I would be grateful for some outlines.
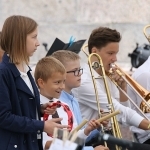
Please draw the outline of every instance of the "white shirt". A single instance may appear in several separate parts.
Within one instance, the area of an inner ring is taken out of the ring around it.
[[[83,71],[83,75],[81,77],[81,86],[75,89],[73,89],[73,92],[76,98],[78,99],[81,110],[82,116],[84,118],[88,118],[86,119],[90,120],[93,118],[97,118],[98,114],[98,110],[97,106],[95,93],[92,79],[89,67],[86,63],[82,64]],[[117,116],[118,121],[124,124],[132,125],[138,127],[140,123],[144,118],[142,117],[133,110],[129,108],[124,106],[118,102],[119,97],[119,93],[118,90],[115,85],[111,82],[109,78],[107,78],[108,86],[110,90],[111,95],[114,107],[115,110],[119,110],[121,113],[118,115]],[[107,106],[108,102],[106,92],[104,85],[103,79],[96,79],[96,83],[98,91],[98,95],[100,104],[100,106],[104,111],[107,110]],[[99,77],[99,76],[96,71],[93,70],[94,74],[94,77]]]
[[[150,57],[145,61],[146,62],[137,69],[135,71],[132,76],[134,80],[135,80],[142,86],[149,91],[150,91]],[[144,142],[148,139],[150,139],[150,131],[146,131],[135,127],[132,127],[130,128],[132,132],[137,133],[137,137],[139,141],[139,142],[143,143]],[[141,99],[133,90],[134,89],[132,89],[128,87],[127,91],[129,96],[130,96],[133,101],[138,105],[139,108],[140,105],[142,100]],[[132,109],[137,110],[135,111],[139,112],[135,106],[131,104]],[[150,118],[150,113],[146,113],[145,115],[149,118]]]
[[[57,107],[57,112],[59,117],[62,118],[64,119],[61,121],[62,126],[63,125],[68,125],[68,116],[66,112],[65,112],[63,107],[62,106],[58,108]],[[43,132],[43,146],[45,147],[46,142],[52,140],[52,139],[51,137],[46,134],[48,133]],[[40,98],[41,104],[48,103],[50,100],[42,95],[40,95]],[[84,133],[84,129],[80,130],[78,132],[78,137],[80,137],[84,139],[88,138],[87,137]],[[76,119],[72,111],[73,117],[73,126],[72,130],[78,126]],[[52,119],[52,117],[53,116],[49,115],[48,120]],[[52,100],[55,102],[59,100],[54,98]],[[66,103],[62,102],[60,103],[62,103],[68,106]],[[42,119],[43,121],[43,118]]]
[[[24,65],[24,71],[26,72],[23,72],[19,70],[21,78],[22,78],[32,93],[34,96],[34,91],[30,80],[27,74],[27,73],[30,69],[29,68],[25,63]],[[37,107],[36,110],[36,119],[39,120],[38,116]],[[38,134],[37,137],[38,139]]]
[[[30,89],[34,96],[34,93],[32,85],[28,76],[27,73],[30,69],[29,68],[27,65],[24,65],[24,68],[25,72],[23,72],[19,70],[21,78],[22,78],[27,85],[29,89]]]

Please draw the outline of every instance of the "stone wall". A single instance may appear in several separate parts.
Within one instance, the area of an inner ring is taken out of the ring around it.
[[[128,57],[128,53],[132,52],[136,45],[137,41],[139,44],[148,43],[142,32],[144,26],[150,23],[150,13],[149,8],[150,0],[127,0],[129,1],[121,0],[88,0],[38,0],[34,1],[28,0],[0,0],[0,28],[1,30],[4,21],[8,16],[16,14],[17,15],[25,15],[34,18],[38,22],[39,26],[39,38],[41,45],[38,49],[30,61],[35,64],[39,58],[45,56],[46,52],[42,44],[44,42],[48,43],[48,49],[56,37],[60,38],[63,41],[68,43],[70,36],[75,36],[76,40],[83,39],[88,39],[89,35],[94,28],[101,26],[105,26],[116,29],[121,32],[122,38],[120,45],[120,51],[118,55],[118,62],[123,63],[130,64],[130,58]]]

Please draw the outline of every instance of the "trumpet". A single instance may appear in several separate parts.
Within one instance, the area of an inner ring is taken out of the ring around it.
[[[150,99],[150,95],[149,91],[148,91],[145,89],[138,83],[134,80],[126,73],[120,68],[115,64],[115,65],[117,68],[116,72],[120,75],[123,79],[135,92],[141,99],[142,101],[140,105],[140,107],[138,107],[136,103],[131,99],[125,91],[121,89],[121,88],[111,77],[111,72],[109,75],[109,73],[107,74],[108,76],[111,80],[117,87],[120,90],[125,94],[130,101],[137,109],[143,116],[145,118],[148,120],[150,119],[143,113],[145,113],[150,112],[150,108],[149,104],[150,100],[148,99]]]
[[[142,115],[145,119],[149,120],[149,119],[144,113],[150,112],[150,93],[139,84],[126,73],[120,68],[115,64],[115,65],[117,69],[116,71],[125,81],[137,94],[141,99],[142,100],[140,105],[140,109],[137,105],[129,96],[123,89],[122,91],[122,89],[111,77],[111,73],[108,73],[107,75],[111,80],[117,87],[117,88],[125,94],[129,100],[137,109]],[[87,50],[85,50],[88,45],[84,45],[82,48],[82,50],[86,55],[86,56],[90,55],[85,51]]]

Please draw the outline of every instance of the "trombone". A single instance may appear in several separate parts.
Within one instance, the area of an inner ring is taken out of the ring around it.
[[[146,101],[149,101],[150,97],[150,93],[145,89],[138,83],[129,76],[128,74],[121,70],[121,68],[119,68],[116,64],[116,66],[118,70],[116,70],[117,72],[130,87],[131,88],[135,91],[138,96],[142,99],[142,101],[140,105],[140,109],[137,105],[129,96],[123,89],[122,91],[122,88],[111,78],[111,74],[108,74],[108,76],[115,85],[116,85],[119,90],[123,92],[130,101],[137,109],[143,116],[145,119],[149,120],[149,119],[145,114],[145,112],[150,112],[150,107],[148,102]]]
[[[111,80],[117,87],[120,91],[122,91],[123,94],[124,92],[124,94],[137,109],[142,115],[145,119],[149,120],[149,118],[143,113],[150,112],[150,104],[149,106],[150,100],[150,93],[134,80],[126,73],[123,71],[116,65],[117,69],[117,72],[123,79],[137,94],[142,100],[141,104],[140,105],[140,109],[137,105],[129,96],[124,90],[122,90],[122,89],[111,77],[111,73],[107,74],[107,75]],[[88,54],[85,50],[85,48],[89,45],[84,45],[82,49],[82,50],[88,57]]]
[[[150,35],[147,34],[146,31],[150,26],[150,25],[146,25],[143,30],[143,32],[148,41],[150,42]]]
[[[89,55],[83,50],[83,51],[88,57],[88,62],[91,74],[94,87],[95,91],[96,99],[98,110],[99,117],[101,118],[100,105],[99,101],[98,92],[96,85],[96,80],[94,79],[98,79],[94,77],[93,68],[96,70],[101,69],[103,75],[102,76],[104,83],[106,91],[108,101],[108,105],[109,113],[113,113],[115,111],[114,108],[111,97],[110,93],[106,79],[106,76],[105,71],[103,65],[102,59],[101,58],[98,54],[94,53],[93,53]],[[120,129],[116,116],[113,116],[111,119],[111,126],[113,134],[113,136],[120,139],[121,137],[122,139],[122,137]],[[93,62],[92,62],[93,57],[97,59],[97,61]],[[116,146],[116,150],[119,150],[119,148],[120,147]],[[88,47],[84,45],[83,48],[84,49],[86,48],[84,47]]]

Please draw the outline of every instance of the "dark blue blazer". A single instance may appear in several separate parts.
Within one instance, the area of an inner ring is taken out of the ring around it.
[[[27,73],[32,85],[34,91],[34,95],[32,93],[24,81],[20,76],[20,73],[16,67],[13,63],[10,63],[9,57],[5,54],[4,54],[2,62],[0,64],[0,150],[42,150],[42,139],[38,140],[37,138],[37,134],[38,134],[40,138],[40,135],[43,131],[44,126],[44,122],[40,120],[40,102],[39,93],[33,78],[29,70],[28,73]],[[36,109],[37,109],[39,120],[36,120]]]

